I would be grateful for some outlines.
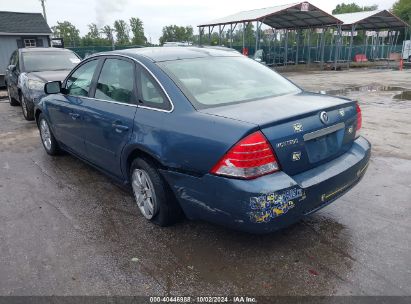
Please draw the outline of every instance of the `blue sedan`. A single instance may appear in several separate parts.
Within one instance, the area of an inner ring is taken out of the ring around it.
[[[331,203],[358,183],[367,169],[371,147],[369,142],[359,134],[362,122],[361,110],[357,102],[347,99],[306,92],[272,70],[235,52],[208,48],[193,47],[177,48],[172,47],[133,49],[101,53],[90,57],[78,64],[63,82],[50,82],[45,85],[46,95],[36,107],[35,115],[44,148],[48,154],[54,155],[64,150],[82,159],[120,182],[131,186],[137,206],[146,219],[161,226],[173,224],[183,217],[203,220],[254,233],[270,232],[291,224]]]

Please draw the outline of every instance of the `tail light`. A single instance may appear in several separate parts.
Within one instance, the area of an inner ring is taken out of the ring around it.
[[[263,134],[259,131],[257,131],[239,141],[222,157],[212,169],[211,173],[218,175],[247,179],[251,179],[274,172],[279,170],[278,162],[269,143]]]
[[[356,106],[357,118],[357,122],[356,129],[355,138],[358,138],[360,135],[360,130],[362,126],[362,116],[361,107],[360,109],[359,105],[357,101]]]
[[[357,131],[361,129],[362,125],[362,117],[361,108],[359,106],[358,101],[356,104],[357,120],[357,125],[356,129]]]

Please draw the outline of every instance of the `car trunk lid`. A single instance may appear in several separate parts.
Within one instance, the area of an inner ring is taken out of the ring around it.
[[[263,133],[269,141],[276,154],[281,170],[290,175],[294,175],[312,168],[339,156],[350,148],[355,137],[356,125],[356,111],[355,102],[345,99],[324,95],[304,92],[297,94],[277,97],[225,106],[203,109],[202,112],[258,125]]]

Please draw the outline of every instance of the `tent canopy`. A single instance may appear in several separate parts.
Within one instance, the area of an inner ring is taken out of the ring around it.
[[[391,29],[408,27],[409,25],[393,14],[387,10],[374,10],[376,11],[359,12],[355,13],[337,14],[333,16],[339,19],[343,22],[342,29],[351,29],[352,25],[355,25],[356,30],[370,30]]]
[[[307,2],[302,2],[291,4],[271,7],[240,12],[236,14],[231,15],[204,23],[197,27],[201,27],[221,25],[232,24],[255,21],[259,21],[273,28],[280,29],[301,29],[315,27],[319,27],[339,24],[343,23],[339,19],[331,15]]]

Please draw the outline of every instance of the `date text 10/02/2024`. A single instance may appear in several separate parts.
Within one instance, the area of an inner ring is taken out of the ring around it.
[[[176,296],[169,296],[167,297],[150,297],[150,302],[153,303],[226,303],[230,302],[237,303],[257,303],[256,298],[239,296],[230,297],[220,296],[222,297],[210,296],[200,296],[194,297],[186,296],[182,297]]]

